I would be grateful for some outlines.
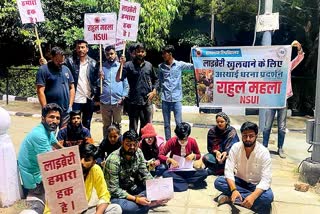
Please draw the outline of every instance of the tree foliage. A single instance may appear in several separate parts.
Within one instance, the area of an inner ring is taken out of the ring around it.
[[[72,45],[74,40],[78,39],[83,37],[84,13],[91,13],[118,12],[120,1],[116,0],[42,0],[42,7],[45,15],[46,21],[38,24],[39,34],[43,42],[54,45],[59,45],[64,47]],[[165,41],[169,34],[170,25],[178,13],[178,8],[181,2],[180,0],[138,0],[137,2],[141,3],[140,22],[138,37],[138,41],[145,43],[147,48],[159,50],[164,45]],[[18,11],[16,0],[11,1],[2,1],[0,4],[0,15],[1,31],[0,39],[16,43],[26,42],[35,45],[34,27],[30,24],[22,25]]]

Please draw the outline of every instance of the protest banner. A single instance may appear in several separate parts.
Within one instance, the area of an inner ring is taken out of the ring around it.
[[[158,178],[156,179],[146,180],[146,193],[148,200],[153,201],[161,200],[172,199],[174,196],[173,181],[172,177],[168,178]]]
[[[38,33],[36,23],[45,21],[45,19],[40,0],[17,0],[17,3],[19,11],[20,16],[23,24],[32,23],[34,24],[35,30],[35,34],[37,39],[36,42],[38,46],[40,54],[40,57],[43,58],[43,52],[42,54],[41,44]]]
[[[141,4],[122,0],[120,2],[120,4],[117,27],[117,38],[130,41],[136,41],[137,39],[139,20],[140,9],[140,5]]]
[[[30,23],[42,22],[46,20],[45,19],[41,4],[40,0],[17,0],[18,7],[21,19],[23,24]]]
[[[286,103],[286,92],[288,72],[290,70],[291,50],[291,46],[263,46],[241,47],[214,47],[192,48],[192,58],[194,63],[198,98],[200,106],[227,106],[257,108],[278,108],[285,107]]]
[[[125,49],[125,41],[120,39],[116,39],[116,43],[112,44],[104,44],[103,46],[104,50],[107,46],[113,46],[115,47],[115,51],[120,51]]]
[[[80,213],[87,209],[88,203],[86,199],[85,192],[84,181],[80,159],[78,146],[72,146],[74,147],[69,147],[41,154],[38,155],[38,162],[40,167],[42,178],[43,183],[45,190],[45,194],[49,209],[52,214],[70,213]]]
[[[102,45],[105,44],[115,44],[116,42],[116,24],[117,20],[116,13],[93,13],[91,14],[85,14],[84,27],[84,38],[88,43],[89,44],[99,44],[100,46],[99,55],[100,60],[99,71],[102,72]],[[100,78],[100,93],[102,93],[102,78]]]
[[[117,20],[116,13],[87,13],[84,17],[84,38],[88,43],[89,44],[114,44],[116,40],[116,22]]]

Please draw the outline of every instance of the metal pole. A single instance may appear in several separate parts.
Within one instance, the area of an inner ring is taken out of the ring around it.
[[[313,148],[311,156],[312,161],[320,162],[320,112],[320,87],[320,42],[320,28],[319,26],[318,45],[318,53],[317,72],[316,90],[315,105],[315,123],[313,141]]]
[[[262,46],[270,46],[272,43],[272,32],[270,31],[265,31],[263,34],[263,35],[261,43]],[[259,125],[260,133],[262,133],[265,127],[265,123],[266,119],[265,116],[266,110],[264,109],[259,109]],[[273,4],[273,0],[265,0],[265,14],[271,14],[272,12]]]
[[[214,41],[214,13],[212,10],[211,19],[211,40]],[[214,45],[216,45],[215,43]]]

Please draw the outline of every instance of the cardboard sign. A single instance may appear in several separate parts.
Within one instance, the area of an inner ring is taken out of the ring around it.
[[[80,213],[87,209],[88,201],[87,203],[85,192],[84,181],[80,159],[78,146],[72,146],[74,147],[69,147],[41,154],[38,155],[38,162],[40,167],[42,178],[43,183],[45,190],[46,199],[48,203],[49,208],[52,214],[71,213],[69,214]]]
[[[134,3],[122,0],[120,2],[119,14],[117,28],[117,38],[130,41],[136,41],[137,39],[139,20],[140,8],[140,4],[138,3]]]
[[[84,29],[84,39],[90,44],[115,44],[116,40],[116,22],[117,20],[116,13],[96,13],[92,14],[85,14]]]
[[[173,180],[170,176],[170,178],[160,178],[148,180],[146,180],[146,190],[147,198],[151,201],[159,200],[172,199],[174,196],[173,184]]]
[[[270,14],[260,15],[257,17],[257,23],[256,30],[257,32],[268,31],[278,30],[279,28],[279,13],[274,13]]]
[[[23,24],[30,23],[42,22],[46,20],[45,19],[41,4],[40,0],[17,0],[18,7],[21,19]]]

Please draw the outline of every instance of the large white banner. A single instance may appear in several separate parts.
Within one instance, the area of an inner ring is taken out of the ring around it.
[[[265,108],[278,108],[286,106],[286,93],[288,72],[291,68],[291,46],[271,46],[227,47],[214,47],[192,48],[192,58],[194,63],[196,79],[198,100],[201,106],[222,106]]]
[[[138,30],[139,24],[140,4],[138,3],[134,3],[122,0],[120,2],[119,14],[118,18],[117,31],[117,38],[130,41],[136,41],[137,39]]]
[[[85,14],[84,27],[84,39],[90,44],[115,44],[116,40],[116,26],[117,18],[116,13],[96,13],[92,14]]]
[[[80,161],[79,150],[78,146],[74,146],[38,155],[38,161],[40,168],[46,197],[51,214],[72,213],[80,213],[87,208],[88,203],[86,199],[84,184],[84,180]]]
[[[46,20],[45,19],[41,4],[40,0],[17,0],[18,7],[21,19],[23,24],[30,23],[42,22]]]

